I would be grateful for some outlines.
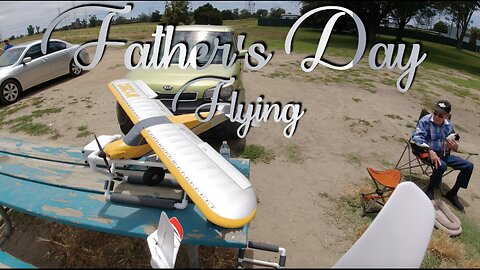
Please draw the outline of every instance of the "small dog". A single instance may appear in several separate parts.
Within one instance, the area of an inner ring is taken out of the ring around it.
[[[454,140],[459,141],[460,139],[460,137],[458,133],[452,133],[448,135],[446,139],[447,140]]]

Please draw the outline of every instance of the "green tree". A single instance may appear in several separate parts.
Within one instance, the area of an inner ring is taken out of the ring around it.
[[[188,8],[189,2],[187,1],[165,1],[165,11],[163,16],[162,17],[161,22],[165,24],[173,25],[177,25],[181,23],[185,24],[187,25],[191,23],[191,19],[188,13]]]
[[[255,14],[255,17],[258,18],[266,18],[268,15],[268,10],[264,9],[258,9]]]
[[[111,23],[116,24],[125,24],[129,22],[127,18],[123,16],[119,16]]]
[[[457,39],[457,44],[456,49],[462,49],[463,41],[472,16],[475,10],[477,10],[480,6],[480,1],[451,1],[449,2],[442,2],[440,3],[446,5],[445,10],[451,17],[456,26],[457,31],[456,35]]]
[[[34,34],[35,30],[35,28],[31,25],[30,24],[27,28],[27,35],[30,36]]]
[[[238,8],[234,8],[236,9],[233,9],[233,15],[234,19],[238,19],[240,17],[239,13],[239,9]]]
[[[233,20],[238,19],[238,17],[234,17],[234,14],[232,10],[228,9],[226,10],[222,10],[221,12],[223,20]]]
[[[282,8],[272,8],[270,9],[269,18],[273,19],[277,19],[281,18],[281,15],[284,14],[285,14],[285,10]]]
[[[439,32],[442,33],[448,33],[448,26],[445,22],[441,21],[440,21],[436,23],[435,23],[433,27],[433,31]]]
[[[245,19],[253,17],[252,16],[252,14],[246,9],[242,9],[240,12],[239,18],[241,19]]]
[[[301,15],[315,8],[322,6],[340,6],[352,10],[362,21],[366,30],[367,38],[368,42],[375,42],[377,30],[380,24],[389,14],[392,8],[391,3],[386,1],[365,1],[367,2],[351,0],[353,1],[342,1],[301,1],[302,6],[301,11]],[[337,11],[327,12],[321,12],[311,16],[313,22],[326,24],[326,21]],[[340,18],[337,24],[341,25],[341,23],[346,24],[345,22],[349,22],[350,25],[353,25],[353,20],[348,15],[344,18]]]
[[[398,24],[398,29],[396,37],[396,42],[398,43],[402,41],[402,37],[403,35],[404,29],[407,24],[412,18],[418,14],[426,14],[429,10],[433,8],[432,3],[423,1],[392,1],[391,3],[392,7],[391,11],[388,15]]]
[[[156,11],[152,12],[150,19],[151,22],[160,22],[162,16],[161,15],[159,10],[154,10]]]
[[[144,12],[142,12],[138,17],[138,21],[141,22],[146,22],[150,21],[150,16],[148,15]]]
[[[96,15],[92,15],[94,16],[90,16],[89,19],[89,27],[95,27],[97,24],[97,20],[98,22]]]
[[[480,37],[480,29],[475,27],[471,27],[470,30],[469,46],[472,48],[476,49],[476,42]]]
[[[212,5],[208,3],[200,7],[195,10],[193,15],[195,23],[196,24],[201,24],[218,25],[222,25],[223,21],[222,17],[222,13],[217,9],[212,6]]]
[[[35,30],[36,28],[35,34],[39,34],[40,32],[40,26],[35,26]]]

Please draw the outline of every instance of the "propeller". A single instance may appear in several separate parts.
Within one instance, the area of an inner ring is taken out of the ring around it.
[[[100,152],[99,155],[101,157],[102,157],[105,163],[110,174],[111,174],[110,166],[108,162],[106,157],[106,153],[104,152],[102,147],[101,146],[100,142],[98,140],[97,136],[94,134],[95,139]]]

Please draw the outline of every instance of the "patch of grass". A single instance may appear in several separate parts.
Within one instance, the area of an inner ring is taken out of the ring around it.
[[[357,102],[363,101],[359,98],[352,98],[353,101],[359,103]]]
[[[270,78],[287,78],[289,77],[289,73],[279,71],[275,71],[275,72],[263,75],[262,73],[262,76]]]
[[[468,259],[478,259],[480,256],[480,226],[473,220],[469,217],[462,213],[459,217],[461,221],[463,231],[461,235],[459,236],[459,240],[466,245],[467,249],[467,254]]]
[[[296,144],[289,144],[286,149],[287,153],[287,157],[289,162],[300,164],[303,164],[305,157],[303,153],[303,148],[300,146]]]
[[[76,139],[77,138],[85,137],[92,134],[92,132],[88,130],[88,126],[84,125],[81,126],[76,129],[80,132],[76,135]]]
[[[430,252],[443,259],[446,259],[451,261],[455,261],[460,259],[465,255],[465,250],[463,244],[453,239],[446,233],[437,229],[433,234],[428,248]]]
[[[245,147],[241,156],[244,158],[250,159],[251,161],[255,163],[262,162],[268,164],[275,159],[275,153],[271,150],[267,149],[263,146],[254,144],[250,144]]]
[[[361,166],[363,158],[357,153],[346,153],[348,154],[344,154],[344,158],[345,157],[347,162],[356,166],[359,167]]]
[[[29,135],[35,136],[39,136],[53,132],[55,131],[52,129],[47,125],[39,123],[25,122],[20,123],[22,124],[15,125],[10,128],[11,133],[16,133],[21,131]]]
[[[57,130],[47,125],[40,123],[33,123],[33,119],[36,118],[42,117],[42,116],[60,112],[63,108],[54,107],[54,108],[45,109],[41,110],[37,110],[33,111],[30,115],[24,115],[13,119],[8,122],[10,125],[10,132],[12,133],[23,132],[29,135],[35,136],[39,136],[53,133],[51,138],[56,139],[61,136]]]
[[[459,86],[468,88],[473,89],[480,89],[480,80],[478,79],[462,79],[458,77],[448,76],[444,76],[444,78],[454,83]]]
[[[123,66],[123,64],[116,64],[114,65],[107,68],[109,69],[113,69]]]
[[[386,160],[381,160],[381,165],[385,168],[393,168],[394,164]]]
[[[371,123],[367,120],[362,119],[358,118],[353,118],[348,116],[344,116],[344,121],[351,121],[349,128],[350,132],[361,135],[361,136],[367,133],[369,128],[373,127],[372,123]],[[378,121],[374,121],[374,123],[378,123]]]
[[[362,211],[360,203],[360,194],[372,192],[374,188],[370,181],[366,182],[361,185],[357,185],[349,184],[345,186],[340,197],[336,196],[332,197],[327,194],[325,195],[335,203],[335,210],[329,213],[335,218],[337,225],[346,231],[345,238],[349,241],[355,242],[366,229],[373,219],[375,214],[362,217]]]
[[[36,107],[41,105],[41,104],[44,100],[44,98],[42,97],[34,97],[31,102],[32,102],[32,106],[36,106]]]
[[[376,93],[377,91],[374,89],[375,87],[376,86],[367,79],[361,78],[355,78],[354,77],[353,82],[361,86],[363,86],[362,88],[372,93]]]
[[[62,135],[56,130],[53,131],[54,134],[52,136],[48,137],[53,140],[57,140],[59,138],[64,136]]]
[[[31,116],[36,117],[43,117],[44,115],[48,115],[61,112],[63,109],[63,107],[52,107],[54,108],[50,108],[41,110],[36,110],[31,113]]]
[[[318,195],[323,198],[328,198],[326,199],[330,198],[330,195],[326,192],[319,192]]]
[[[392,114],[386,114],[385,117],[395,120],[402,120],[404,119],[400,116]]]
[[[480,266],[480,262],[478,259],[480,255],[480,227],[472,218],[462,213],[457,215],[461,221],[463,232],[457,237],[453,238],[444,232],[439,230],[434,231],[425,257],[421,267],[425,268],[436,267],[474,268],[478,268]]]
[[[1,121],[6,117],[10,115],[13,115],[19,111],[25,108],[29,107],[29,104],[25,102],[20,102],[22,103],[18,103],[13,106],[6,107],[0,110],[0,121]]]
[[[396,80],[394,79],[389,78],[385,77],[383,77],[380,82],[383,84],[387,85],[388,86],[396,86]]]
[[[439,256],[432,252],[427,251],[422,262],[420,266],[420,268],[430,268],[428,269],[435,268],[439,268],[442,262],[442,260]]]
[[[457,124],[454,125],[456,130],[460,132],[464,132],[467,133],[468,131],[464,128],[460,126]]]

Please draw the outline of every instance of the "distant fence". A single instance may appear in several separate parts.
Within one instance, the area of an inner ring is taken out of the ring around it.
[[[260,26],[267,26],[286,27],[290,27],[298,20],[294,19],[275,19],[259,18],[257,24]]]
[[[443,36],[439,34],[435,34],[423,32],[417,30],[409,29],[404,29],[402,37],[416,39],[423,41],[427,41],[440,44],[443,44],[456,47],[458,40]],[[395,36],[398,30],[397,28],[391,28],[379,26],[377,30],[377,34],[381,34]],[[475,52],[479,50],[479,46],[473,46],[467,42],[463,41],[462,49],[466,49]]]
[[[456,48],[457,40],[439,35],[424,32],[406,28],[408,29],[404,29],[403,37],[421,40],[422,41],[427,41],[452,46]],[[291,27],[297,20],[293,19],[274,19],[258,18],[258,25],[261,26],[287,27]],[[395,36],[398,30],[397,28],[392,28],[379,26],[377,30],[377,34],[381,34],[386,35]],[[476,52],[480,51],[480,46],[474,46],[464,41],[462,48],[468,50]],[[315,28],[314,26],[303,24],[299,27],[306,27]]]

